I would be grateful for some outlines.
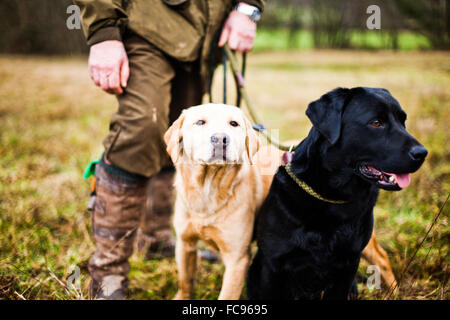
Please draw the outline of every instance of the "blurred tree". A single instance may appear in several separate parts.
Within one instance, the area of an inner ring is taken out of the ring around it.
[[[291,48],[295,48],[296,42],[296,35],[299,30],[301,30],[303,25],[302,20],[302,11],[297,9],[296,6],[291,5],[289,9],[290,13],[287,24],[288,29],[289,33],[288,38],[288,47]]]
[[[81,30],[68,30],[66,24],[66,20],[68,16],[66,12],[67,7],[72,4],[72,0],[42,0],[38,1],[32,0],[1,0],[0,5],[0,52],[15,53],[59,54],[76,54],[88,52]]]
[[[346,23],[346,14],[348,14],[350,6],[349,5],[351,1],[319,0],[314,0],[312,3],[312,27],[314,43],[316,48],[330,47],[339,48],[345,48],[349,47],[349,29]]]
[[[367,32],[366,21],[368,16],[366,10],[369,5],[375,4],[381,7],[382,15],[382,31],[370,31],[385,34],[385,48],[398,49],[399,45],[398,40],[398,35],[400,31],[409,28],[393,1],[387,0],[343,0],[339,1],[329,0],[278,0],[267,2],[263,18],[259,24],[261,28],[272,29],[283,29],[288,30],[287,47],[291,48],[296,47],[296,35],[300,29],[307,29],[311,31],[314,43],[316,47],[325,48],[348,48],[352,46],[351,35],[356,31]],[[360,47],[370,48],[370,44],[366,43],[359,43]]]
[[[450,49],[450,0],[417,0],[413,1],[407,0],[394,0],[400,12],[407,17],[410,28],[425,35],[432,43],[434,48],[441,49]]]

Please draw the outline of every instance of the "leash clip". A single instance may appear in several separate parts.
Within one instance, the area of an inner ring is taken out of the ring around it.
[[[252,128],[257,131],[260,132],[264,131],[265,129],[266,131],[266,128],[264,124],[256,124],[252,125]]]

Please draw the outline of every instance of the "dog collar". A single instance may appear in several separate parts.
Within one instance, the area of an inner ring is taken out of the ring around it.
[[[338,200],[331,200],[323,197],[315,191],[307,184],[303,181],[301,180],[292,172],[291,168],[291,164],[290,162],[285,165],[285,169],[289,176],[295,181],[297,185],[310,195],[317,199],[321,200],[322,201],[334,204],[345,204],[349,202],[350,201]]]

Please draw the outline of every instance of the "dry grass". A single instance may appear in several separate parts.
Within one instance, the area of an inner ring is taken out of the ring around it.
[[[92,85],[87,73],[86,58],[49,58],[0,56],[0,299],[69,299],[86,298],[88,279],[86,263],[94,248],[90,232],[90,215],[85,209],[88,198],[88,182],[82,180],[82,171],[91,159],[97,158],[102,151],[101,142],[107,131],[109,116],[116,108],[115,97],[106,95]],[[304,113],[308,103],[337,86],[363,86],[386,87],[398,99],[408,114],[407,128],[429,149],[430,154],[422,169],[412,177],[412,184],[406,191],[394,193],[382,192],[375,210],[377,237],[389,254],[395,273],[400,274],[450,190],[449,114],[450,108],[450,58],[448,53],[433,52],[417,53],[312,51],[281,53],[260,53],[250,55],[247,82],[251,97],[268,127],[280,129],[282,139],[304,137],[311,126]],[[401,285],[399,299],[448,299],[449,231],[448,227],[449,209],[448,205],[408,270]],[[145,261],[135,254],[132,259],[130,279],[131,299],[165,299],[173,297],[176,290],[176,269],[173,259]],[[217,298],[223,266],[201,263],[196,297],[203,299]],[[81,296],[63,287],[75,264],[81,268]],[[386,291],[368,291],[364,284],[359,284],[363,299],[381,298]],[[221,98],[219,76],[214,94]],[[359,272],[365,278],[366,266],[363,262]]]

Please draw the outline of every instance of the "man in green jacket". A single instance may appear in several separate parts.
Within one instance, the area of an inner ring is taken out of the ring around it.
[[[133,244],[139,229],[141,244],[145,243],[167,255],[173,254],[173,242],[170,229],[171,197],[171,187],[174,169],[166,152],[163,136],[169,125],[176,119],[185,107],[201,104],[203,96],[208,90],[210,72],[213,62],[215,42],[221,47],[226,43],[233,49],[242,52],[251,50],[256,33],[256,23],[264,4],[264,0],[243,0],[239,2],[231,0],[73,0],[81,9],[83,28],[90,49],[89,70],[92,80],[105,91],[116,95],[118,102],[118,110],[111,118],[109,133],[104,141],[105,152],[96,168],[96,196],[92,215],[93,232],[96,244],[96,251],[89,261],[89,271],[92,277],[90,292],[91,298],[112,299],[123,299],[126,295],[129,266],[128,259],[133,251]]]

